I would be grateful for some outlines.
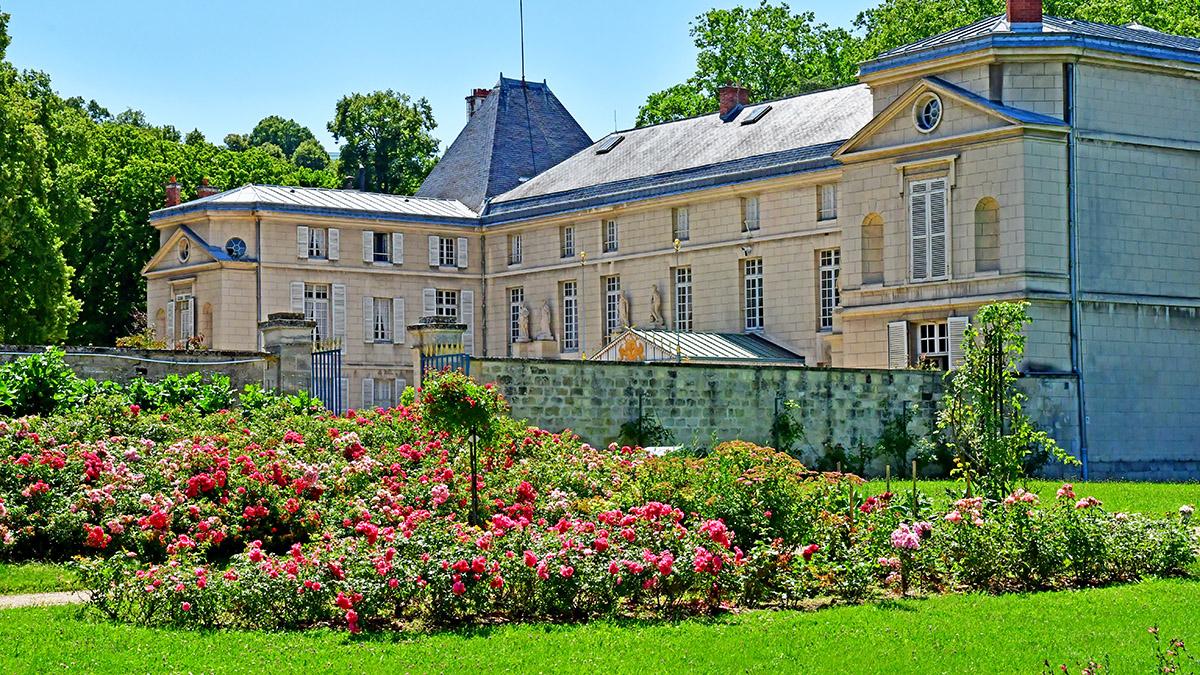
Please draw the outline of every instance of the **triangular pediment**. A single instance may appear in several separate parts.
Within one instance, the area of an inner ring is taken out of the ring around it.
[[[161,269],[181,269],[215,262],[219,262],[218,257],[214,255],[212,247],[187,226],[180,226],[160,248],[147,264],[143,267],[142,274]],[[187,260],[180,260],[180,243],[187,240]]]
[[[1010,107],[993,101],[936,77],[927,77],[919,80],[886,107],[835,152],[833,156],[845,156],[860,152],[932,142],[972,135],[1010,127],[1028,126],[1047,127],[1066,127],[1061,121],[1048,116]],[[936,125],[924,131],[918,125],[919,110],[932,96],[940,100],[941,114]]]

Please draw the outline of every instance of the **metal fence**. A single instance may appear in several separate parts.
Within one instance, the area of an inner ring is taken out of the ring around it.
[[[344,412],[347,402],[343,400],[342,383],[342,350],[338,348],[313,351],[311,355],[311,394],[322,401],[328,409],[337,413]]]

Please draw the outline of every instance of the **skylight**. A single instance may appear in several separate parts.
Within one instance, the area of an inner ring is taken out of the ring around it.
[[[743,125],[753,124],[760,120],[765,114],[771,110],[771,105],[765,104],[752,107],[746,113],[741,123]]]
[[[602,141],[596,149],[595,154],[599,155],[608,153],[620,143],[626,137],[623,135],[614,135],[608,137]]]

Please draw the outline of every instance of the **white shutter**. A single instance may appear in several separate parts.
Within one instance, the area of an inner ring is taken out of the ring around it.
[[[945,180],[936,180],[930,182],[929,203],[929,212],[930,262],[929,277],[934,278],[947,277],[948,269],[948,237]]]
[[[299,281],[290,283],[290,304],[292,312],[304,314],[304,283]]]
[[[340,230],[335,228],[329,228],[327,235],[327,243],[328,249],[327,258],[330,260],[338,260],[340,257]]]
[[[183,338],[188,339],[195,337],[195,326],[196,304],[194,298],[189,298],[184,304],[181,319],[183,324],[180,333]]]
[[[464,349],[465,353],[472,354],[474,350],[474,304],[473,291],[465,290],[460,293],[460,322],[466,324],[466,330],[463,337]]]
[[[962,365],[964,360],[963,344],[965,331],[969,323],[968,317],[953,316],[947,318],[948,348],[948,360],[950,369],[954,369]]]
[[[911,275],[913,280],[923,280],[929,278],[928,253],[928,206],[927,183],[921,182],[915,182],[910,185],[911,262]]]
[[[332,333],[335,340],[340,340],[344,339],[346,331],[346,288],[344,284],[332,284]]]
[[[423,308],[422,306],[423,316],[434,316],[436,313],[436,289],[432,288],[425,288],[422,292]]]
[[[457,268],[466,268],[468,265],[468,241],[466,237],[459,237],[456,244]]]
[[[887,337],[888,369],[905,369],[909,367],[908,321],[896,321],[887,323]]]
[[[368,263],[373,262],[374,258],[373,253],[373,241],[374,235],[373,231],[363,231],[362,235],[363,261]]]
[[[374,340],[374,298],[364,296],[362,300],[362,312],[363,316],[362,320],[363,338],[363,343],[372,343]]]
[[[405,378],[397,378],[393,380],[393,394],[394,400],[392,404],[397,406],[400,402],[401,397],[407,385]]]
[[[168,348],[173,348],[175,340],[175,302],[172,300],[167,302],[167,326],[166,330],[167,334],[164,338],[167,344]]]
[[[297,226],[297,257],[300,259],[307,259],[309,250],[309,228],[305,226]]]
[[[340,390],[340,401],[339,410],[335,411],[340,414],[350,407],[348,398],[349,382],[349,377],[342,377],[339,384]]]
[[[362,401],[361,408],[367,408],[374,407],[375,403],[374,398],[374,392],[375,390],[373,378],[363,378],[362,383]]]
[[[405,307],[404,298],[393,298],[393,331],[392,342],[395,344],[404,344],[406,336]]]
[[[434,267],[438,267],[440,262],[439,257],[440,253],[439,249],[440,243],[440,237],[436,235],[429,235],[428,240],[428,246],[429,266]]]
[[[404,253],[404,237],[403,233],[395,232],[391,234],[392,252],[392,262],[396,265],[400,265],[403,263]]]

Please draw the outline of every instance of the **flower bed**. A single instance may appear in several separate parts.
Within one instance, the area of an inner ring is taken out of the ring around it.
[[[592,448],[570,435],[530,428],[505,416],[503,399],[491,388],[450,373],[397,407],[330,417],[304,401],[248,392],[237,409],[209,412],[187,400],[133,404],[126,390],[107,386],[49,416],[0,420],[0,556],[12,559],[79,557],[96,606],[112,618],[140,623],[271,628],[333,624],[355,631],[368,627],[542,617],[578,619],[616,613],[659,615],[740,606],[780,606],[822,596],[853,602],[886,593],[1027,590],[1101,584],[1183,571],[1195,555],[1192,530],[1180,520],[1109,513],[1099,503],[1064,492],[1050,505],[1020,491],[999,504],[964,498],[949,513],[934,513],[923,499],[866,493],[856,476],[811,472],[787,455],[739,441],[718,446],[705,457],[651,457],[636,447]],[[471,524],[470,435],[478,436],[479,524]]]

